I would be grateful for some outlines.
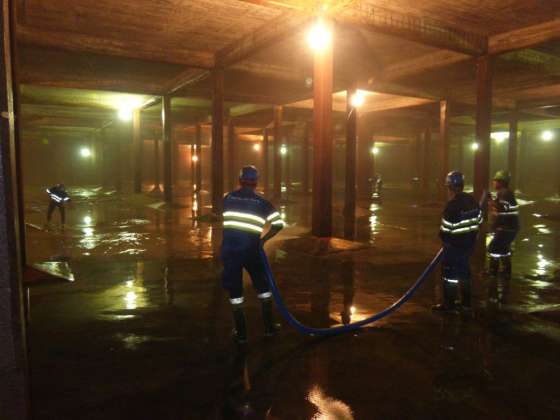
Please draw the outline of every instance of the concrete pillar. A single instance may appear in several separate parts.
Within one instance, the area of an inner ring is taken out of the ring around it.
[[[281,168],[282,162],[280,151],[282,138],[282,120],[283,108],[280,106],[274,106],[273,145],[273,195],[274,199],[279,200],[281,197],[281,190],[282,172]]]
[[[370,147],[368,151],[367,152],[370,159],[370,164],[368,172],[366,174],[366,180],[369,189],[369,187],[370,183],[369,184],[369,179],[373,177],[376,173],[377,172],[376,165],[376,155],[373,150],[376,150],[376,141],[373,139],[370,143]],[[371,192],[368,188],[368,193]]]
[[[302,190],[304,194],[309,193],[310,184],[309,179],[309,175],[310,171],[309,169],[311,164],[310,159],[310,138],[311,134],[310,123],[306,122],[304,129],[302,147]]]
[[[421,133],[418,133],[414,141],[414,176],[419,179],[420,179],[421,175],[422,165],[422,137]]]
[[[228,148],[227,156],[228,162],[228,189],[231,191],[235,189],[237,185],[237,181],[239,172],[239,168],[237,168],[236,157],[237,152],[236,147],[236,137],[234,121],[230,117],[228,124],[228,138],[227,136]]]
[[[450,170],[450,136],[449,129],[450,107],[448,100],[440,100],[440,131],[439,135],[440,159],[440,174],[438,178],[438,196],[439,200],[444,201],[447,199],[447,192],[443,182]]]
[[[196,150],[196,145],[194,141],[190,146],[190,173],[191,189],[193,193],[196,192],[196,166],[195,157],[197,153]]]
[[[160,175],[160,164],[159,149],[159,145],[160,141],[155,136],[154,139],[154,185],[153,192],[157,193],[161,193],[160,182],[161,184]]]
[[[213,87],[212,110],[212,160],[211,164],[212,172],[212,210],[215,215],[221,216],[223,209],[223,194],[224,190],[223,185],[223,141],[224,97],[224,72],[222,68],[217,68],[213,70]]]
[[[195,172],[194,183],[197,187],[193,189],[196,193],[197,192],[201,191],[202,187],[202,132],[201,125],[197,122],[195,133],[195,154],[196,158],[195,165]]]
[[[291,170],[290,172],[291,164],[291,155],[293,152],[291,145],[291,136],[293,133],[293,126],[292,129],[288,131],[287,129],[285,132],[285,137],[286,154],[282,157],[284,158],[286,194],[288,196],[291,192],[291,182],[292,184],[291,175]]]
[[[19,156],[19,148],[17,84],[13,70],[13,47],[15,43],[13,21],[14,13],[12,1],[4,0],[0,12],[0,23],[2,31],[2,42],[0,48],[0,82],[3,87],[0,91],[0,109],[2,113],[0,120],[0,135],[3,145],[0,150],[0,337],[0,417],[8,419],[20,419],[25,420],[30,418],[25,331],[21,279],[24,260],[24,221],[20,210],[21,176],[18,168]]]
[[[163,154],[163,182],[164,198],[167,203],[171,203],[173,198],[172,186],[173,160],[172,156],[173,147],[172,142],[171,97],[167,95],[162,97],[162,132]]]
[[[511,175],[511,180],[510,187],[515,190],[517,186],[517,170],[518,148],[518,117],[517,113],[513,113],[510,117],[509,124],[509,130],[508,153],[508,170]]]
[[[262,179],[264,190],[264,196],[268,196],[270,192],[269,177],[269,141],[268,130],[266,127],[263,131],[263,138],[262,149],[263,157],[262,172],[261,170],[262,175]]]
[[[347,112],[346,123],[345,182],[345,196],[344,219],[344,237],[348,239],[353,239],[355,235],[355,223],[356,219],[355,215],[356,201],[356,159],[357,115],[357,109],[351,105],[351,97],[355,94],[357,89],[356,84],[353,84],[347,91],[347,101],[346,108]]]
[[[314,149],[312,211],[312,235],[323,237],[332,237],[332,102],[333,80],[333,46],[330,42],[323,50],[314,52],[314,70],[313,85],[314,97],[313,120]],[[326,21],[327,30],[332,31],[332,22]]]
[[[123,174],[123,147],[121,143],[121,139],[117,138],[112,144],[113,154],[113,161],[114,169],[113,167],[114,181],[114,186],[117,192],[122,193],[123,191],[123,186],[122,182]]]
[[[369,184],[368,180],[371,169],[371,133],[367,123],[362,118],[357,128],[358,132],[357,145],[358,150],[357,161],[357,167],[358,177],[357,181],[358,193],[361,197],[368,195],[369,191]]]
[[[488,56],[484,56],[476,58],[477,97],[476,118],[476,141],[480,147],[475,151],[474,174],[474,196],[478,199],[481,195],[483,191],[489,189],[490,169],[490,143],[491,125],[492,103],[492,57]]]
[[[463,138],[464,137],[460,136],[457,139],[457,143],[458,155],[457,153],[458,164],[457,169],[462,172],[464,171],[464,147]]]
[[[134,193],[142,193],[142,177],[143,155],[143,140],[141,134],[141,109],[136,109],[133,114],[133,139],[134,161]]]
[[[519,143],[519,154],[523,159],[527,159],[529,136],[528,130],[522,130],[520,134]],[[526,192],[527,187],[527,183],[525,177],[525,173],[523,170],[523,160],[517,162],[517,174],[516,178],[517,188],[524,192]]]
[[[422,178],[421,182],[422,184],[422,192],[425,198],[429,198],[431,191],[431,163],[430,159],[431,145],[431,124],[424,130],[423,153]]]

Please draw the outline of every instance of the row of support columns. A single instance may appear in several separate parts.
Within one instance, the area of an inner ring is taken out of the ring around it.
[[[313,165],[312,234],[319,236],[332,236],[332,141],[331,124],[332,102],[332,47],[314,54],[314,95],[313,136],[314,154]],[[349,101],[356,89],[354,84],[348,90],[346,163],[345,236],[352,237],[355,219],[356,185],[363,194],[368,191],[368,180],[373,173],[374,157],[371,152],[374,145],[370,133],[362,131],[358,142],[357,116]],[[480,149],[475,153],[475,195],[479,196],[488,185],[489,173],[491,115],[491,86],[492,74],[490,57],[482,57],[477,60],[477,96],[476,137]],[[214,214],[220,214],[222,197],[224,192],[223,179],[224,158],[223,153],[224,114],[223,69],[216,69],[213,74],[214,90],[212,106],[212,206]],[[163,173],[163,191],[166,202],[172,202],[172,182],[171,98],[165,95],[162,99],[162,139],[164,164]],[[275,106],[273,116],[272,196],[276,201],[281,198],[282,161],[280,152],[283,137],[282,122],[283,110],[281,106]],[[449,171],[450,149],[449,121],[450,115],[450,104],[448,100],[441,100],[439,106],[440,136],[439,148],[440,168],[439,181],[443,180]],[[430,153],[431,147],[431,123],[427,123],[422,142],[417,139],[416,150],[422,150],[422,158],[416,161],[416,173],[421,175],[421,189],[426,194],[430,191],[431,169]],[[142,192],[142,151],[140,109],[133,115],[134,175],[134,192]],[[235,147],[236,137],[234,123],[230,118],[228,125],[228,145],[229,189],[235,189],[238,169],[235,165]],[[517,119],[513,116],[510,126],[510,148],[508,158],[510,171],[514,174],[517,161]],[[268,168],[269,140],[269,129],[264,129],[263,134],[263,166],[262,172],[265,194],[269,194],[270,184]],[[192,151],[198,155],[199,161],[193,164],[193,183],[199,191],[201,187],[201,162],[200,125],[196,125],[196,145]],[[306,123],[302,152],[304,163],[310,163],[310,127]],[[156,189],[160,186],[159,172],[159,142],[155,138],[154,159]],[[309,191],[309,175],[305,170],[302,177],[302,191]],[[441,184],[438,189],[438,198],[445,200],[445,189]],[[356,147],[359,152],[360,162],[357,162]],[[356,163],[358,167],[358,182],[356,182]]]

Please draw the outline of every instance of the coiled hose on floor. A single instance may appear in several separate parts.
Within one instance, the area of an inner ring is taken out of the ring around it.
[[[401,298],[396,301],[390,306],[379,312],[363,320],[346,325],[328,328],[315,328],[304,325],[300,322],[290,313],[283,300],[275,281],[271,271],[268,259],[262,247],[261,246],[260,253],[263,262],[266,276],[271,288],[272,293],[279,311],[289,324],[301,333],[312,336],[323,336],[334,335],[357,330],[363,326],[379,320],[389,315],[398,309],[412,297],[416,291],[425,281],[437,266],[442,258],[443,250],[441,248],[432,261],[414,283]]]

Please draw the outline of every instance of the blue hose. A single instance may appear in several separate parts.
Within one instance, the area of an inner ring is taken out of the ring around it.
[[[260,248],[260,255],[263,261],[266,276],[270,285],[272,293],[279,311],[289,324],[301,333],[312,336],[326,336],[339,334],[357,330],[363,326],[379,320],[389,315],[399,308],[413,296],[416,291],[424,282],[437,266],[442,258],[443,250],[441,248],[432,261],[415,282],[400,299],[396,301],[390,306],[380,312],[360,321],[341,326],[328,328],[314,328],[304,325],[300,322],[290,313],[283,300],[273,277],[268,260],[263,248]]]

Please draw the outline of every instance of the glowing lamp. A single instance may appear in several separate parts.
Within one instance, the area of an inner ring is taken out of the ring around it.
[[[357,108],[361,107],[364,104],[365,100],[365,96],[362,91],[357,90],[352,96],[350,102],[352,106],[352,107]]]
[[[547,142],[551,141],[554,137],[554,133],[553,132],[549,130],[546,130],[542,132],[541,137],[543,141]]]
[[[255,143],[253,146],[253,150],[257,152],[261,150],[261,145],[259,143]]]
[[[286,155],[288,150],[286,145],[282,145],[280,148],[280,151],[281,155]]]
[[[319,18],[310,29],[307,34],[307,40],[308,44],[312,50],[319,52],[323,51],[331,44],[332,38],[332,34],[330,30],[324,22]]]
[[[503,143],[505,140],[509,138],[509,133],[507,132],[493,132],[495,133],[491,133],[491,138],[495,140],[497,144]]]
[[[80,154],[83,158],[87,158],[91,156],[91,150],[89,148],[85,147],[84,147],[80,149]]]
[[[372,147],[370,152],[371,152],[372,155],[378,155],[379,153],[379,148],[377,147]]]
[[[122,106],[122,107],[118,109],[118,115],[119,119],[126,122],[131,120],[133,115],[133,109],[129,107],[125,106]]]
[[[193,155],[191,159],[192,159],[193,162],[198,162],[199,159],[197,155]]]
[[[475,151],[479,150],[479,144],[476,142],[475,142],[471,144],[471,148],[474,152]]]

